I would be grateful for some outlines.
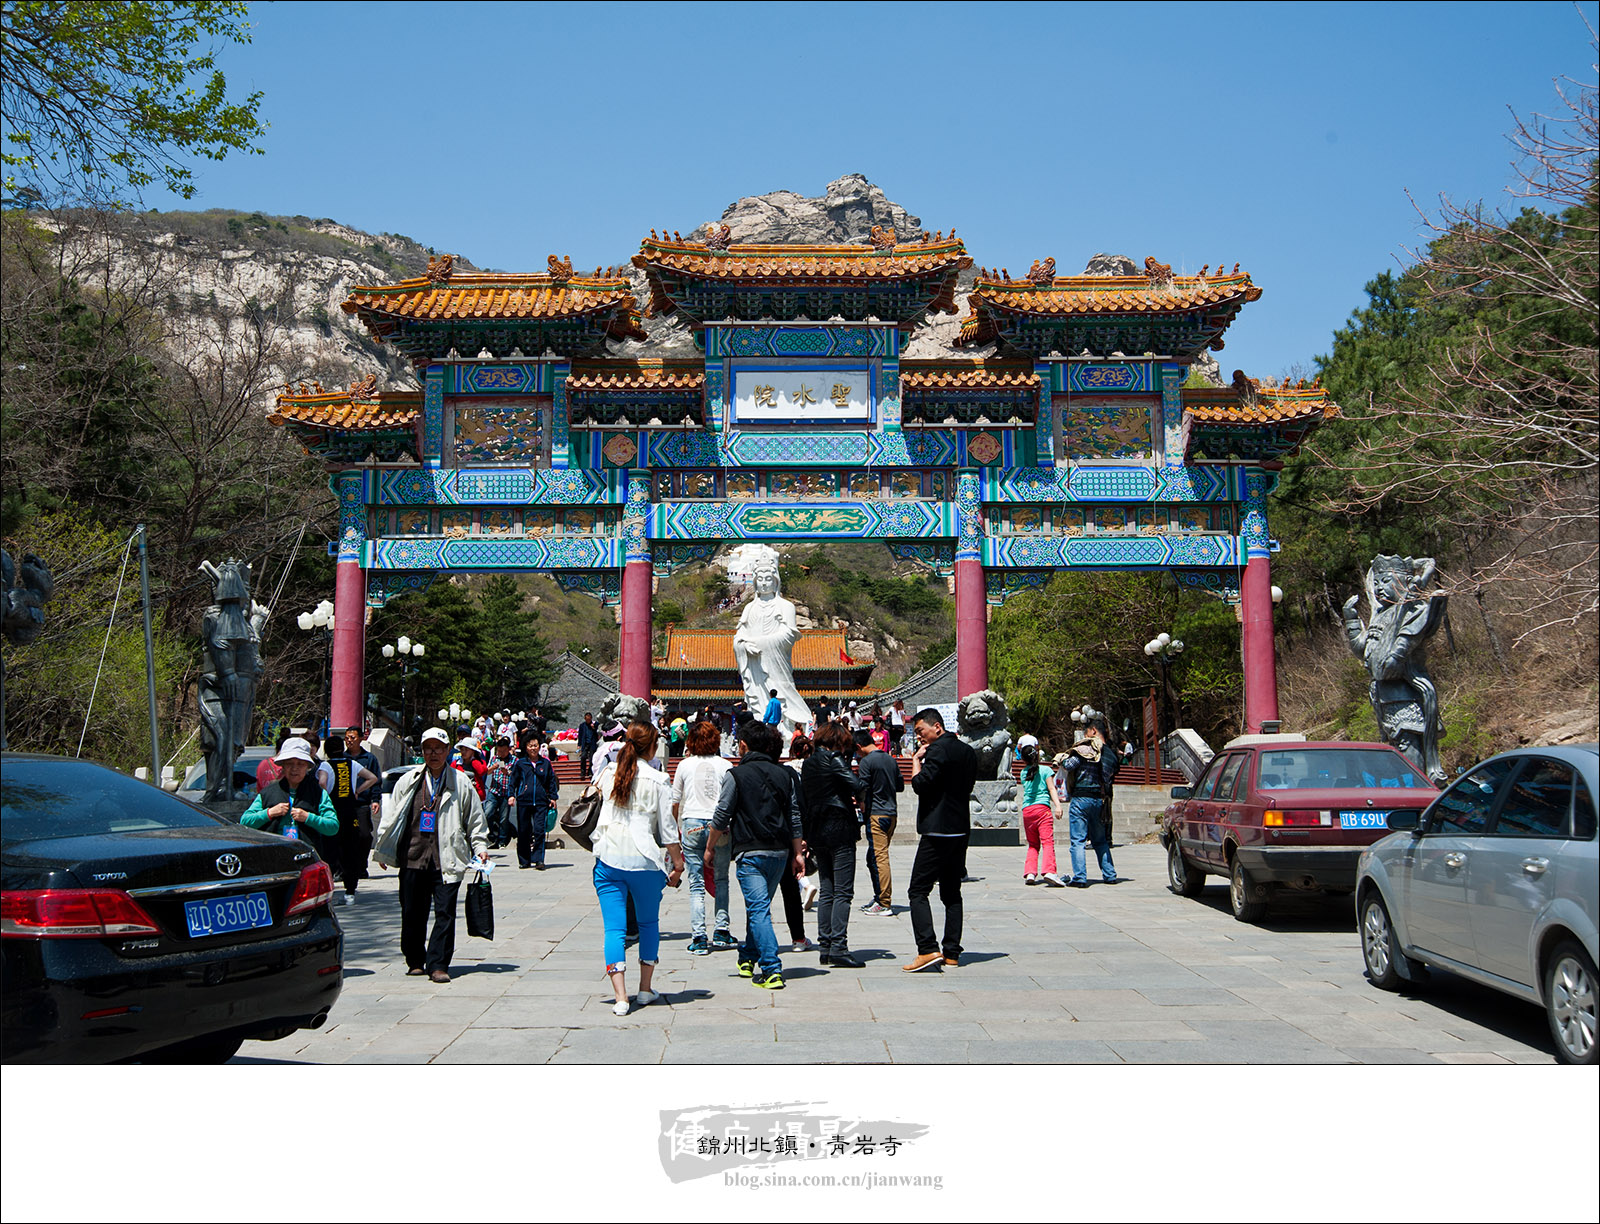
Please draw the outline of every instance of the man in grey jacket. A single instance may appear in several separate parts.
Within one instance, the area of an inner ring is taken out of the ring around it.
[[[425,764],[400,779],[385,804],[381,825],[374,838],[373,859],[382,867],[400,868],[401,948],[411,976],[429,975],[434,982],[447,983],[454,946],[457,897],[467,869],[488,860],[487,822],[473,782],[462,772],[449,768],[450,736],[437,726],[424,732],[420,741]],[[429,909],[433,912],[432,933],[428,932]]]

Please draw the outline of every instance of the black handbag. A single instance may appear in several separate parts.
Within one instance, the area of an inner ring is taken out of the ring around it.
[[[570,803],[560,818],[560,826],[563,832],[571,836],[575,842],[586,850],[593,851],[592,841],[602,803],[602,795],[597,788],[589,787],[579,798]]]
[[[494,936],[494,918],[492,888],[487,876],[479,872],[476,879],[468,884],[465,906],[466,927],[468,936],[492,940]]]

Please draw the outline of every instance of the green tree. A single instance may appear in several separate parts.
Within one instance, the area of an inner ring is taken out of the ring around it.
[[[534,703],[537,692],[557,676],[549,644],[537,630],[538,612],[526,606],[526,596],[513,577],[498,575],[489,579],[480,596],[482,663],[477,701],[493,700],[498,709],[522,709]]]
[[[124,193],[138,200],[143,189],[155,183],[187,199],[197,190],[186,158],[220,160],[234,151],[256,153],[266,126],[258,116],[261,92],[230,100],[225,75],[216,65],[216,48],[225,42],[250,43],[246,4],[236,0],[159,3],[140,0],[8,0],[0,9],[0,105],[6,117],[4,145],[0,150],[6,195],[15,196],[22,184],[63,203],[126,204]]]
[[[136,556],[128,553],[126,536],[95,522],[81,509],[67,505],[33,516],[6,544],[17,554],[31,551],[46,559],[56,579],[54,597],[45,607],[45,627],[37,639],[25,647],[3,644],[8,738],[11,749],[76,756],[82,744],[82,756],[126,769],[148,764],[148,699]],[[172,692],[186,664],[186,649],[177,637],[157,632],[155,642],[157,693]],[[161,741],[168,754],[181,747],[170,716],[162,716]]]

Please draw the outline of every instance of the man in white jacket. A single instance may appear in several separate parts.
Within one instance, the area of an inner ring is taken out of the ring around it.
[[[409,976],[428,974],[433,982],[450,982],[449,967],[454,948],[457,897],[467,869],[488,859],[487,821],[469,776],[449,767],[450,736],[437,726],[424,732],[420,740],[424,764],[401,778],[386,801],[380,826],[374,837],[373,858],[382,867],[400,868],[399,894],[402,914],[401,945]],[[431,936],[427,928],[430,908],[434,918]]]

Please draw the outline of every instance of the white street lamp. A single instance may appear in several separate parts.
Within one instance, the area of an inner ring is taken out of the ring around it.
[[[384,644],[381,649],[382,656],[386,659],[392,659],[395,655],[395,649],[393,645],[388,644]]]
[[[449,719],[450,715],[449,709],[442,708],[437,711],[438,722],[443,723]]]
[[[1281,603],[1284,597],[1283,589],[1275,585],[1270,588],[1271,601],[1275,604]]]

